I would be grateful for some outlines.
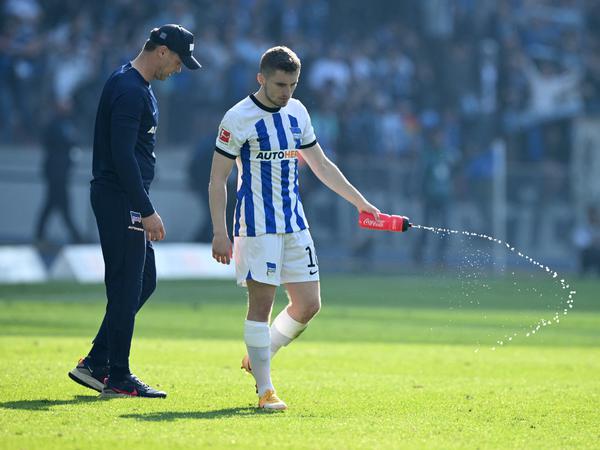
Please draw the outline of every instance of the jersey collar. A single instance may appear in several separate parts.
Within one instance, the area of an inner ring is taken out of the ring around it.
[[[254,95],[255,94],[250,94],[250,98],[255,104],[255,105],[264,110],[268,112],[274,113],[279,111],[281,109],[280,107],[274,108],[268,107],[260,102]]]

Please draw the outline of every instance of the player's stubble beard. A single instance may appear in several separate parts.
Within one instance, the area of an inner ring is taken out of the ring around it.
[[[284,102],[281,101],[276,99],[272,98],[267,87],[266,83],[262,86],[264,91],[265,96],[269,102],[277,107],[285,107],[289,101],[289,98]]]

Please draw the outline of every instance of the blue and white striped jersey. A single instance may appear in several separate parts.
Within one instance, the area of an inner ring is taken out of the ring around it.
[[[269,108],[259,102],[254,96],[250,95],[231,108],[225,115],[221,123],[216,143],[216,151],[225,156],[236,160],[238,167],[238,186],[234,225],[234,236],[258,236],[263,234],[290,233],[308,228],[298,189],[298,149],[308,148],[316,144],[316,139],[308,112],[301,102],[292,98],[284,108]]]

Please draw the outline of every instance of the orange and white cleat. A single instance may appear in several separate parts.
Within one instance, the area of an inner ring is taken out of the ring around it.
[[[251,374],[252,372],[251,366],[250,364],[250,360],[248,355],[245,355],[242,360],[241,362],[241,366],[240,368],[245,370],[246,372]]]
[[[287,409],[286,403],[281,400],[276,394],[274,390],[268,389],[260,398],[258,407],[263,409],[272,410],[283,410]]]
[[[246,371],[247,373],[252,375],[252,370],[250,364],[249,356],[247,355],[246,354],[242,360],[240,368]],[[258,388],[256,384],[255,383],[255,388],[257,394],[258,392]]]

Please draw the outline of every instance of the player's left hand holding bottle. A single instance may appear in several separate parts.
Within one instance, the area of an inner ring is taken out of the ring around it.
[[[380,210],[371,204],[365,199],[364,198],[355,204],[359,214],[363,212],[369,213],[373,215],[378,222],[381,219],[379,218]]]

